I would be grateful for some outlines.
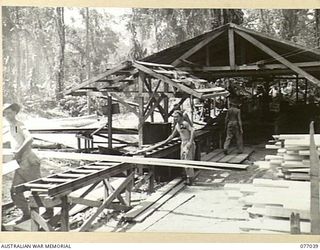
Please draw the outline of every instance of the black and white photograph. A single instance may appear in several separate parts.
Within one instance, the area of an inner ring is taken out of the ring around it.
[[[79,7],[2,6],[2,61],[3,65],[2,144],[2,202],[1,231],[22,232],[40,232],[143,233],[188,233],[262,235],[320,235],[319,171],[320,135],[320,9],[197,8]]]

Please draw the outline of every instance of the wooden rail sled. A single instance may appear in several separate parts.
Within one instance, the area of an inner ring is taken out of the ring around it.
[[[83,166],[58,174],[56,174],[27,183],[17,186],[15,191],[19,192],[30,191],[31,194],[28,199],[31,212],[31,231],[37,231],[41,230],[48,231],[56,231],[57,229],[61,231],[69,231],[69,212],[77,205],[82,205],[88,207],[96,207],[97,209],[80,227],[79,231],[88,231],[92,223],[103,210],[107,208],[119,207],[125,211],[131,209],[131,192],[134,182],[134,170],[133,165],[129,163],[113,162],[97,162],[92,164]],[[99,184],[104,186],[107,194],[103,200],[92,200],[86,199],[86,196],[96,188]],[[41,216],[40,207],[49,208],[55,208],[55,215],[51,218],[46,220]],[[123,180],[119,186],[114,189],[108,181],[109,177],[121,176]],[[73,192],[80,189],[83,192],[78,196],[73,196]]]

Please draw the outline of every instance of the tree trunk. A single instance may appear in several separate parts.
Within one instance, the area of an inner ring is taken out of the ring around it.
[[[65,33],[64,14],[64,8],[62,7],[58,7],[56,8],[57,18],[57,27],[59,39],[60,46],[59,51],[59,60],[58,64],[57,81],[56,96],[57,100],[61,99],[62,95],[62,92],[64,84],[63,85],[64,79],[64,69],[65,49]]]
[[[298,14],[299,10],[293,9],[283,9],[282,11],[283,19],[282,23],[281,34],[282,38],[290,41],[293,37],[297,35],[298,30],[296,29],[298,22]]]
[[[86,75],[88,80],[90,77],[91,68],[90,65],[90,53],[89,49],[90,43],[90,36],[89,32],[90,26],[89,20],[90,16],[89,12],[89,8],[86,8],[85,22],[86,24],[86,67],[87,73]],[[91,98],[88,94],[87,99],[88,114],[91,114]]]
[[[16,32],[16,73],[17,71],[16,78],[16,94],[15,98],[17,102],[20,102],[21,100],[21,50],[20,46],[21,46],[19,33],[19,29],[17,27]],[[19,12],[19,8],[17,7],[15,9],[16,19],[16,23],[18,26],[20,21]]]
[[[315,9],[315,32],[316,46],[319,47],[320,45],[320,9]]]
[[[261,9],[260,12],[260,16],[262,24],[262,32],[266,32],[266,33],[270,34],[270,25],[269,27],[270,23],[267,21],[268,17],[266,16],[265,15],[265,10]]]

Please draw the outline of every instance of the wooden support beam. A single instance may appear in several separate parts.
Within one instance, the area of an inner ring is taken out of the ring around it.
[[[320,86],[320,80],[303,70],[299,67],[295,65],[274,51],[253,37],[245,32],[236,30],[235,32],[242,37],[251,43],[255,46],[263,51],[272,57],[286,66],[293,71],[309,80],[310,81],[318,86]]]
[[[169,68],[171,69],[175,67],[169,64],[160,64],[148,62],[139,61],[135,61],[138,63],[146,66],[157,67]]]
[[[69,231],[69,206],[68,197],[66,196],[62,196],[64,197],[61,197],[62,202],[61,207],[61,226],[60,231],[66,232]]]
[[[159,74],[148,68],[135,62],[133,62],[133,66],[144,72],[149,75],[155,77],[153,78],[159,79],[171,85],[172,86],[177,88],[189,94],[191,94],[197,97],[197,98],[201,98],[201,94],[194,90],[182,84],[176,83],[166,76]]]
[[[74,197],[70,196],[68,198],[68,202],[71,204],[79,204],[84,205],[90,207],[97,207],[101,206],[102,202],[103,201],[90,200],[78,197]]]
[[[192,55],[201,49],[208,44],[221,35],[224,31],[219,31],[219,32],[212,34],[208,37],[203,40],[186,52],[181,56],[178,58],[172,63],[170,63],[174,66],[178,66],[181,61],[181,60],[189,58]]]
[[[233,28],[229,28],[228,31],[228,39],[229,55],[229,61],[230,69],[233,70],[235,69],[235,47],[234,36],[234,32]]]
[[[40,207],[30,207],[30,211],[31,223],[31,231],[35,232],[38,231],[39,231],[39,223],[37,221],[36,215],[34,214],[38,214],[40,209],[38,208]]]
[[[132,104],[128,103],[126,103],[128,102],[116,94],[114,93],[110,93],[111,96],[126,107],[126,108],[132,112],[138,117],[139,117],[139,114],[136,109],[132,107]]]
[[[97,76],[87,80],[79,84],[71,89],[64,92],[65,95],[70,94],[71,94],[71,92],[75,91],[83,87],[90,85],[90,84],[102,79],[117,72],[118,71],[128,67],[132,64],[130,63],[132,62],[126,61],[113,68],[108,70],[105,72],[98,75]]]
[[[282,43],[285,46],[289,45],[301,51],[303,51],[310,52],[319,56],[320,56],[320,51],[316,49],[303,46],[297,44],[293,42],[287,41],[284,42],[283,40],[267,35],[263,34],[264,33],[254,31],[250,29],[247,29],[238,25],[232,24],[232,28],[233,27],[237,30],[241,31],[254,35],[264,38],[268,40],[271,40]]]
[[[169,102],[169,98],[166,96],[165,95],[163,102],[164,115],[163,119],[164,117],[164,122],[167,123],[168,121],[169,115],[168,117]],[[169,91],[169,87],[168,83],[164,83],[164,92],[168,92]]]
[[[290,233],[293,234],[299,234],[301,233],[300,224],[300,218],[299,213],[294,213],[292,212],[290,216]]]
[[[138,134],[139,138],[138,142],[139,148],[143,145],[143,127],[144,119],[143,121],[144,115],[144,97],[140,95],[140,97],[138,97],[139,109],[139,114],[138,119],[139,117]],[[142,71],[139,72],[138,81],[138,88],[139,94],[142,94],[144,89],[145,73]]]
[[[44,207],[51,208],[59,206],[61,206],[62,200],[58,197],[49,197],[46,195],[39,195],[38,193],[34,192],[33,192],[31,196],[29,198],[29,203],[30,207]]]
[[[296,79],[295,90],[296,103],[298,103],[299,95],[299,77],[300,76],[296,75]]]
[[[160,99],[159,97],[157,101],[156,99],[156,101],[152,106],[147,113],[147,114],[144,115],[143,119],[141,119],[141,122],[139,122],[138,130],[140,130],[144,123],[149,117],[158,105],[159,105],[163,98],[160,95]]]
[[[112,149],[112,116],[113,118],[112,111],[113,113],[112,106],[112,98],[109,94],[108,99],[108,148],[111,149]]]
[[[36,209],[32,209],[31,212],[31,217],[33,221],[39,225],[39,227],[43,228],[44,230],[48,232],[51,231],[55,231],[52,226],[45,221],[35,210]]]
[[[157,94],[157,91],[160,85],[161,81],[162,80],[159,80],[155,89],[153,91],[151,87],[151,86],[146,85],[149,92],[149,99],[145,107],[145,114],[149,108],[154,100]]]
[[[305,89],[304,98],[304,102],[307,103],[308,89],[308,81],[309,80],[305,79]]]
[[[90,218],[84,222],[79,231],[81,232],[88,231],[89,227],[90,229],[91,224],[102,211],[110,205],[113,200],[117,197],[130,182],[132,182],[132,179],[134,175],[134,173],[131,173],[125,180],[104,202]]]
[[[181,106],[187,98],[188,97],[185,97],[181,98],[181,99],[178,103],[179,106]],[[172,115],[175,109],[174,108],[169,112],[168,117],[170,117]]]
[[[310,199],[311,205],[310,203],[311,229],[311,234],[319,235],[320,233],[320,213],[319,192],[319,165],[320,167],[319,155],[316,148],[314,136],[314,123],[313,120],[310,124],[310,191],[311,195]]]
[[[282,64],[266,64],[262,66],[254,65],[244,65],[236,66],[235,70],[240,71],[248,71],[253,70],[253,71],[265,69],[266,70],[287,69],[288,67]],[[180,70],[184,70],[190,72],[202,71],[205,72],[213,72],[218,71],[216,72],[225,71],[231,71],[231,67],[229,66],[199,66],[195,67],[179,67]],[[298,67],[303,68],[307,68],[318,67],[320,66],[320,62],[316,61],[311,62],[291,63]]]
[[[125,197],[124,201],[125,203],[123,204],[129,207],[131,206],[131,197],[134,181],[134,171],[132,169],[128,169],[130,170],[127,170],[127,176],[130,177],[128,176],[132,175],[131,181],[130,181],[125,189]]]

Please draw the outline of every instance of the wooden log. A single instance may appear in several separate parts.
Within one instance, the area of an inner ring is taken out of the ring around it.
[[[210,167],[214,168],[229,169],[247,169],[249,165],[239,164],[222,163],[214,162],[207,162],[188,160],[163,159],[157,158],[128,157],[124,156],[103,155],[99,154],[70,153],[56,152],[38,151],[38,154],[42,157],[54,158],[67,159],[79,160],[96,161],[113,161],[124,162],[128,163],[150,165],[161,166],[165,166],[168,164],[172,164],[172,166],[183,168],[190,168],[205,169],[210,170]]]

